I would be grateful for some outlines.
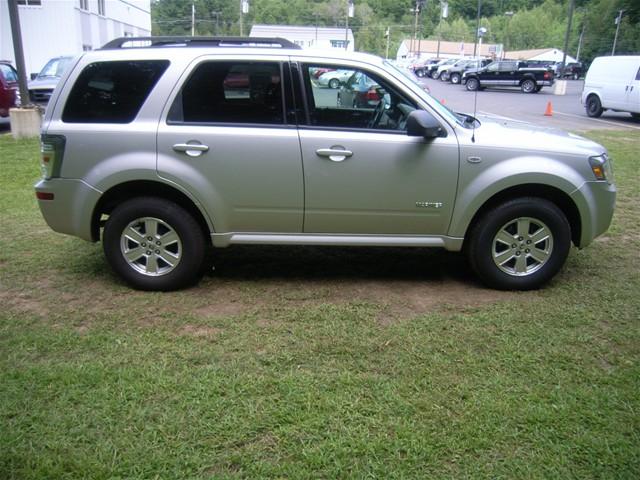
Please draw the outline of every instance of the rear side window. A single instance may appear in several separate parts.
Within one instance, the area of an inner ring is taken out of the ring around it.
[[[284,119],[281,66],[279,62],[212,61],[214,62],[205,62],[198,66],[187,81],[171,107],[168,117],[168,123],[213,123],[236,124],[268,124],[283,125]]]
[[[68,123],[129,123],[134,120],[146,98],[168,66],[170,61],[162,60],[116,61],[91,63],[83,70],[76,81],[67,100],[63,113],[62,120]]]

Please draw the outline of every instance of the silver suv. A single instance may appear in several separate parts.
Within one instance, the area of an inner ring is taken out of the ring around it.
[[[574,134],[483,116],[477,118],[448,110],[389,62],[371,55],[303,50],[282,39],[222,38],[130,37],[116,40],[74,60],[51,98],[42,126],[42,179],[35,187],[42,214],[53,230],[96,242],[102,237],[106,258],[115,271],[136,289],[169,290],[191,285],[202,274],[209,248],[240,244],[266,244],[442,247],[451,251],[464,251],[477,274],[486,284],[499,289],[532,289],[543,285],[561,269],[572,243],[582,249],[607,230],[612,217],[616,192],[606,148]],[[321,86],[312,73],[322,70],[347,70],[367,77],[367,88],[353,93],[366,101],[338,102],[338,90]]]

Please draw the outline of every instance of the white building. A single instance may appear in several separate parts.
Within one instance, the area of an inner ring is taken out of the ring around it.
[[[54,57],[79,54],[83,51],[99,48],[110,40],[123,36],[149,36],[151,32],[150,0],[18,0],[20,21],[27,74],[40,71],[49,59]],[[7,59],[15,63],[7,0],[0,0],[0,59]]]
[[[251,30],[250,37],[279,37],[291,41],[304,48],[317,48],[326,49],[335,48],[345,50],[345,40],[347,43],[346,51],[354,51],[354,38],[351,29],[347,29],[345,38],[345,28],[339,28],[296,26],[271,25],[254,25]]]
[[[563,58],[563,51],[555,48],[548,48],[544,49],[538,49],[514,51],[505,52],[504,58],[514,60],[536,60],[545,61],[562,62]],[[566,59],[566,63],[570,63],[577,62],[575,58],[567,54]]]
[[[425,58],[461,58],[467,56],[472,56],[475,48],[477,56],[492,58],[500,57],[502,50],[502,44],[488,44],[480,42],[477,46],[473,43],[431,40],[422,40],[404,39],[400,45],[397,52],[397,60],[401,62],[406,59]]]

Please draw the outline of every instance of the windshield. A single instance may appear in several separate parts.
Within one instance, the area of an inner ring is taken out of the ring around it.
[[[437,101],[436,101],[431,104],[442,116],[459,125],[466,128],[471,126],[467,119],[471,117],[468,117],[454,112]],[[393,71],[398,73],[412,82],[418,87],[423,94],[433,98],[433,97],[423,90],[418,78],[410,72],[396,66],[385,60],[384,65]]]
[[[48,77],[61,77],[67,68],[71,60],[71,57],[59,57],[61,58],[56,58],[49,61],[38,75],[39,78]]]

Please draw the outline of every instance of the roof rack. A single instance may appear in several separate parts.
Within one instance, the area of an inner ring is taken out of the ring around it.
[[[151,36],[149,37],[121,37],[110,41],[103,46],[101,50],[128,48],[171,47],[177,46],[194,47],[272,47],[296,49],[302,48],[291,41],[281,38],[251,37],[204,37],[198,36],[194,37],[186,36]],[[127,44],[132,44],[129,46],[124,46]]]

